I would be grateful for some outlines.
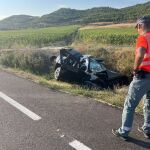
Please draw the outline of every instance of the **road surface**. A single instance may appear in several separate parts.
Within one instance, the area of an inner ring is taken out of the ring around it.
[[[111,130],[112,128],[119,127],[121,123],[121,110],[106,105],[95,101],[94,100],[61,92],[54,90],[48,88],[37,84],[31,81],[16,76],[12,74],[0,71],[0,150],[141,150],[150,149],[150,140],[144,139],[142,135],[137,131],[137,127],[139,123],[141,124],[143,120],[142,116],[136,115],[132,133],[131,134],[131,141],[129,142],[122,141],[112,135]]]

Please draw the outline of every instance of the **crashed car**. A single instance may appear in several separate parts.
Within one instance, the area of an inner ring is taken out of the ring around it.
[[[54,76],[56,80],[60,80],[74,82],[78,83],[83,86],[91,89],[92,88],[102,89],[107,88],[112,88],[116,85],[128,85],[128,80],[127,76],[122,75],[116,72],[110,70],[105,67],[104,62],[102,59],[98,59],[93,57],[89,55],[83,55],[78,51],[74,49],[61,49],[60,52],[59,56],[56,59],[55,69]]]

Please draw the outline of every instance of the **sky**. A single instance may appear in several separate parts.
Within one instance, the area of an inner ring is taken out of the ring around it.
[[[117,8],[121,8],[134,5],[136,4],[148,2],[149,0],[108,0],[0,0],[0,20],[7,17],[14,15],[18,15],[22,14],[34,16],[41,16],[47,14],[48,14],[59,9],[60,8],[68,8],[79,9],[81,10],[90,8],[97,7],[107,6]]]

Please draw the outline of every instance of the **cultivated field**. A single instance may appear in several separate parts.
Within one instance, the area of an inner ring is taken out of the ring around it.
[[[137,36],[136,30],[132,27],[126,24],[122,25],[120,24],[118,25],[112,25],[100,26],[100,28],[81,28],[77,25],[71,26],[53,27],[37,29],[16,30],[4,31],[0,31],[0,47],[1,49],[14,48],[35,48],[51,46],[57,46],[70,45],[71,43],[75,43],[79,42],[84,43],[97,43],[113,45],[133,45],[135,44],[135,40]]]
[[[75,26],[52,27],[37,29],[16,30],[4,31],[0,31],[0,48],[17,48],[34,47],[41,47],[53,45],[59,43],[66,45],[72,43],[76,34],[76,33],[78,30],[79,26],[73,25]]]
[[[135,44],[135,39],[137,38],[137,34],[135,29],[133,27],[127,28],[118,27],[112,28],[114,27],[109,28],[101,27],[102,28],[87,29],[83,29],[79,31],[78,40],[81,42],[92,43],[90,42],[101,43],[107,44],[120,45],[131,45]]]

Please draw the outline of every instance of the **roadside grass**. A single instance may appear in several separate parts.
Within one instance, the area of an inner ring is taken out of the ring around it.
[[[48,79],[44,76],[36,75],[31,73],[27,71],[23,71],[19,69],[13,68],[8,68],[1,66],[1,70],[12,73],[20,77],[25,78],[37,83],[45,86],[51,89],[57,90],[65,92],[76,95],[85,96],[83,97],[91,98],[99,102],[114,106],[114,107],[123,108],[123,104],[128,90],[128,87],[117,88],[117,87],[113,90],[104,90],[100,91],[94,90],[90,90],[83,88],[78,85],[54,80],[55,79]],[[140,113],[141,115],[143,106],[142,101],[138,107],[137,106],[136,112]]]
[[[3,64],[1,65],[13,68],[19,68],[23,70],[27,70],[29,72],[39,75],[46,75],[44,76],[48,78],[46,79],[50,79],[51,72],[53,71],[53,57],[56,54],[48,50],[28,51],[24,50],[20,51],[18,50],[15,51],[1,52],[0,55],[0,64]]]

